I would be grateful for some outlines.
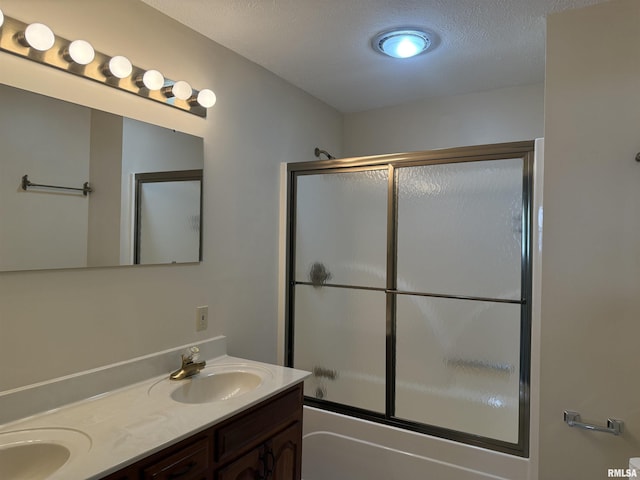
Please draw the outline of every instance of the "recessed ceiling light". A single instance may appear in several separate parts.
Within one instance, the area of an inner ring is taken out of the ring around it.
[[[433,43],[431,34],[424,31],[413,28],[404,28],[386,31],[377,35],[372,41],[372,45],[375,50],[388,56],[395,58],[409,58],[420,54],[428,50]]]

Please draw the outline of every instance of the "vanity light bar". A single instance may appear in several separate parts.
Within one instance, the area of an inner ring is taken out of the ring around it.
[[[146,70],[133,65],[128,58],[120,55],[110,56],[94,50],[90,43],[84,40],[70,41],[54,34],[50,28],[40,23],[27,24],[7,16],[0,9],[0,50],[40,63],[146,98],[162,103],[205,118],[207,110],[215,104],[216,96],[210,89],[195,90],[185,80],[175,81],[166,78],[156,70]]]

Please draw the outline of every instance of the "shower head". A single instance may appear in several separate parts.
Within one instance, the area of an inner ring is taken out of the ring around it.
[[[316,147],[314,151],[314,154],[319,160],[321,155],[325,155],[327,158],[328,159],[332,159],[336,158],[334,157],[325,150],[322,150],[317,147]]]

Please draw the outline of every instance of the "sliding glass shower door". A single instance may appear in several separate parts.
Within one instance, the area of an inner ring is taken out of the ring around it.
[[[427,165],[398,169],[397,245],[396,368],[395,417],[516,443],[518,438],[519,363],[520,348],[522,269],[523,159],[517,158],[486,161]]]
[[[520,455],[527,456],[530,319],[529,242],[532,142],[327,162],[314,162],[290,165],[288,332],[288,365],[314,372],[305,383],[306,401],[312,405],[400,427]]]
[[[314,381],[305,383],[305,395],[381,413],[385,413],[385,358],[384,354],[386,337],[385,293],[387,247],[386,243],[388,168],[360,171],[336,172],[301,175],[297,178],[295,237],[295,342],[296,364],[315,372]]]

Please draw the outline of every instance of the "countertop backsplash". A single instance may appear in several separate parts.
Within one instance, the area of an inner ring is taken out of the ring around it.
[[[226,337],[218,336],[209,339],[120,362],[35,384],[0,392],[0,429],[8,423],[79,401],[110,392],[165,373],[169,373],[180,366],[180,354],[195,344],[200,349],[200,358],[205,359],[215,358],[226,354]]]

